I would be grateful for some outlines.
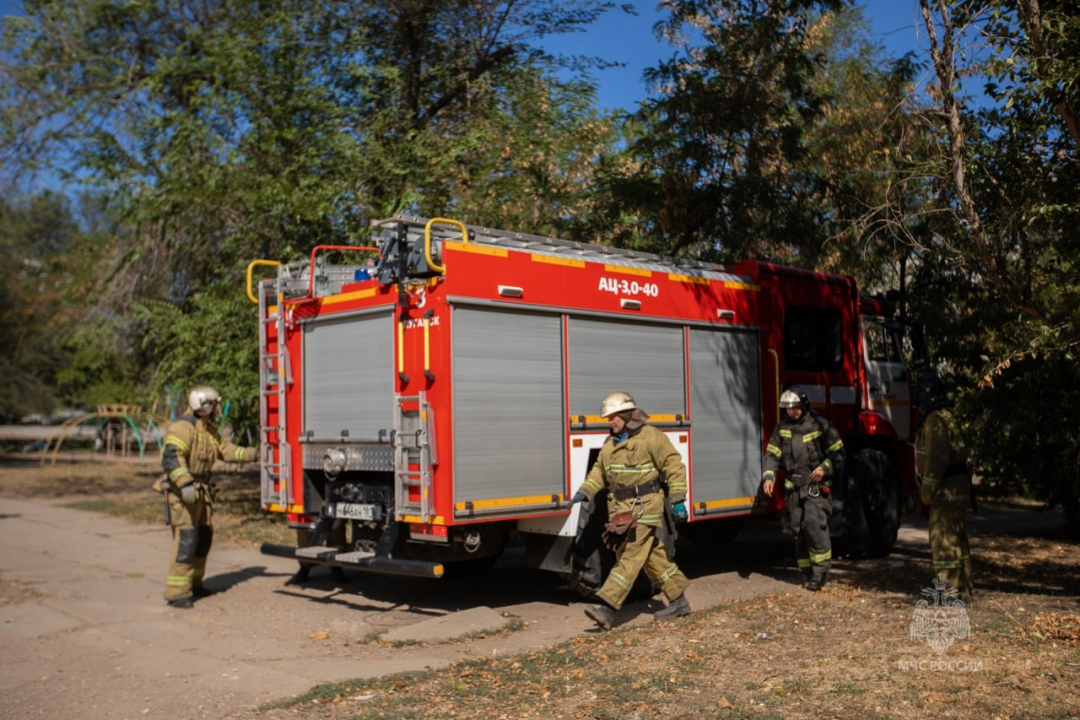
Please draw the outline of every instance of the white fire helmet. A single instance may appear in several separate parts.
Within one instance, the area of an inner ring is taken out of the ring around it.
[[[195,388],[190,392],[188,400],[189,405],[197,416],[204,417],[212,414],[215,408],[221,399],[220,395],[216,389],[208,386],[200,386]]]
[[[779,407],[784,409],[804,406],[804,399],[800,389],[796,387],[793,387],[784,391],[781,395],[779,401]]]
[[[622,392],[615,392],[606,397],[602,403],[600,416],[606,418],[621,412],[633,410],[637,407],[633,398],[628,393]]]

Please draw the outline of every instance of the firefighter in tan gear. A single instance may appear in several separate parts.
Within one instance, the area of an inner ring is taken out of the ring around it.
[[[929,531],[934,573],[956,591],[962,600],[970,601],[973,589],[969,544],[965,526],[966,509],[971,499],[972,482],[965,452],[950,412],[944,382],[934,372],[921,377],[916,385],[916,402],[919,412],[919,425],[916,438],[916,467],[921,478],[920,493],[923,503],[929,506]]]
[[[684,616],[691,611],[690,605],[684,594],[690,582],[670,558],[664,545],[657,536],[657,529],[665,520],[665,497],[662,479],[666,479],[673,517],[679,521],[686,521],[687,472],[679,453],[664,433],[647,423],[648,415],[638,408],[629,393],[615,392],[602,402],[601,415],[609,421],[610,433],[579,492],[572,499],[573,503],[591,501],[602,488],[608,488],[608,519],[630,512],[637,522],[625,532],[625,541],[616,549],[616,563],[597,594],[602,603],[585,609],[585,613],[605,630],[611,628],[615,613],[625,601],[640,571],[644,569],[668,599],[667,607],[657,612],[654,617],[660,620]]]
[[[844,461],[844,445],[835,427],[810,409],[808,396],[797,386],[792,386],[781,394],[778,406],[786,412],[775,428],[767,445],[764,459],[763,490],[766,496],[772,495],[778,470],[782,464],[787,473],[784,483],[786,505],[792,530],[796,539],[796,559],[805,579],[803,587],[812,591],[819,591],[825,583],[831,563],[831,541],[828,522],[832,507],[831,499],[832,479],[839,477]]]
[[[155,485],[155,490],[168,494],[168,515],[173,535],[172,557],[164,596],[170,606],[185,609],[192,607],[193,597],[203,597],[211,593],[202,586],[207,557],[212,543],[212,502],[210,480],[211,469],[217,460],[236,463],[251,462],[256,456],[256,449],[236,446],[221,439],[214,420],[221,396],[212,387],[200,386],[190,392],[188,412],[169,426],[164,446],[162,463],[166,477]]]

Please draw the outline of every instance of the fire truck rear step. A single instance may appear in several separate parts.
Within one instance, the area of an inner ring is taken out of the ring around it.
[[[374,553],[358,551],[344,552],[324,547],[297,548],[284,545],[278,545],[266,543],[260,547],[260,553],[301,561],[306,564],[315,564],[377,573],[432,578],[439,578],[445,573],[442,563],[416,560],[398,559],[378,556]]]

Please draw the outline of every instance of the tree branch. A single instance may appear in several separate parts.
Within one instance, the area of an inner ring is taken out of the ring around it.
[[[1044,68],[1050,57],[1043,31],[1041,10],[1039,0],[1019,0],[1018,5],[1019,15],[1030,40],[1033,53],[1032,66],[1035,75],[1045,82]],[[1065,123],[1067,128],[1075,143],[1080,147],[1080,115],[1074,102],[1068,101],[1054,103],[1055,108]]]
[[[959,215],[967,226],[975,245],[975,259],[984,272],[997,283],[1009,301],[1030,317],[1044,324],[1050,324],[1050,318],[1044,309],[1026,300],[1023,293],[1019,292],[1000,255],[994,252],[994,246],[982,222],[967,182],[966,163],[964,157],[965,141],[959,105],[955,96],[956,68],[953,54],[955,47],[954,27],[947,0],[937,0],[937,11],[941,17],[942,37],[939,43],[930,0],[919,0],[922,15],[928,36],[932,61],[939,81],[943,114],[946,120],[949,139],[949,159],[952,182],[959,207]]]

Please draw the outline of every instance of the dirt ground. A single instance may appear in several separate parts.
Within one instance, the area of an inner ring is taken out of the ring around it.
[[[915,607],[930,584],[926,526],[918,519],[902,528],[898,551],[882,561],[839,559],[827,590],[814,595],[797,589],[789,539],[773,524],[752,521],[738,540],[721,548],[685,544],[677,558],[691,579],[692,616],[672,622],[652,623],[660,599],[630,604],[619,613],[617,630],[600,634],[582,613],[585,604],[554,575],[528,569],[519,550],[509,551],[491,571],[433,581],[351,573],[341,585],[321,568],[304,588],[285,585],[296,564],[257,553],[254,541],[277,527],[243,511],[251,479],[234,476],[231,506],[210,558],[207,586],[219,592],[186,611],[168,609],[161,598],[169,550],[169,534],[154,514],[153,469],[80,460],[48,468],[11,455],[0,457],[0,634],[5,650],[0,663],[0,716],[9,717],[368,717],[684,717],[906,717],[931,714],[964,717],[1080,717],[1080,568],[1076,561],[1080,542],[1062,531],[1060,514],[998,505],[969,516],[978,595],[966,613],[971,631],[939,654],[913,628]]]

